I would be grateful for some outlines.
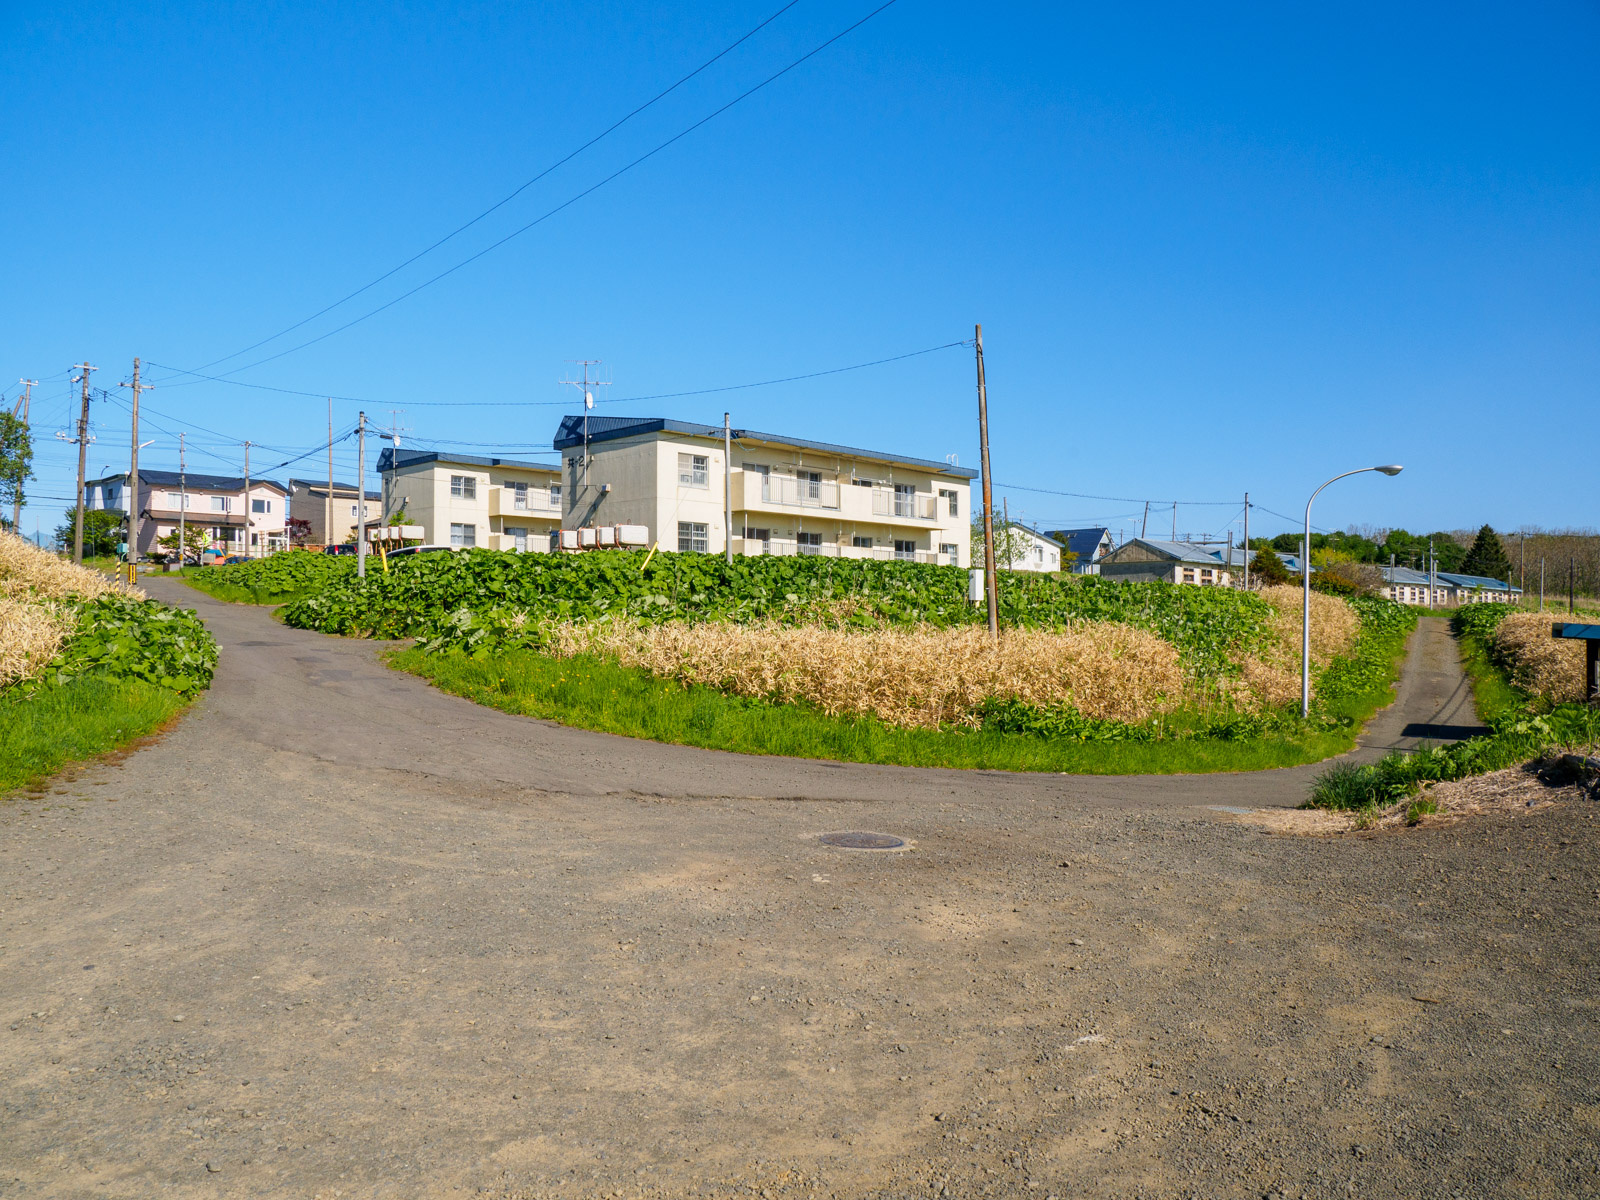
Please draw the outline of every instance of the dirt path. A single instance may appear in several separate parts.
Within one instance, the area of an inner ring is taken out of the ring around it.
[[[1296,772],[1197,779],[1011,777],[746,759],[566,730],[473,707],[378,666],[372,647],[280,628],[264,615],[173,591],[206,613],[225,648],[214,690],[161,744],[0,809],[0,1196],[924,1196],[1569,1196],[1600,1190],[1595,813],[1577,806],[1376,840],[1273,838],[1205,806],[1297,801]],[[882,829],[909,840],[902,853],[836,851],[815,836],[836,829]]]
[[[1395,703],[1370,722],[1361,740],[1361,750],[1368,755],[1396,749],[1413,750],[1425,741],[1435,744],[1460,740],[1489,731],[1478,721],[1470,681],[1461,666],[1458,649],[1445,618],[1424,617],[1411,640]]]

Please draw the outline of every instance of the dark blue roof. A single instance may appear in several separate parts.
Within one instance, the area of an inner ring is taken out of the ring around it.
[[[243,491],[244,477],[227,477],[190,471],[182,472],[140,468],[139,474],[141,483],[147,487],[178,488],[180,484],[200,490],[223,491]],[[115,482],[127,485],[128,472],[85,481],[86,488],[106,483]],[[252,476],[250,482],[252,487],[270,487],[287,494],[287,490],[280,484],[270,479]]]
[[[1093,559],[1098,548],[1110,531],[1104,526],[1078,529],[1049,531],[1048,536],[1064,546],[1075,555],[1080,562],[1088,562]]]
[[[402,469],[434,462],[493,467],[504,467],[551,471],[559,471],[559,467],[551,463],[539,463],[506,458],[488,457],[432,451],[410,450],[384,447],[379,454],[377,470],[381,473],[396,469]]]
[[[736,442],[763,442],[814,450],[833,455],[873,459],[917,467],[935,473],[969,480],[978,477],[978,471],[940,462],[734,427],[730,434]],[[665,418],[598,416],[590,414],[588,418],[588,439],[590,443],[664,432],[719,439],[723,437],[723,427],[684,422]],[[555,449],[563,450],[584,445],[584,415],[563,417],[553,443]]]
[[[1457,573],[1439,572],[1437,578],[1457,587],[1472,588],[1481,588],[1485,590],[1521,591],[1521,589],[1513,586],[1509,587],[1506,581]]]

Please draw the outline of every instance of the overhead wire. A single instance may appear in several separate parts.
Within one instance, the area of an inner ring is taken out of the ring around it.
[[[307,348],[376,316],[507,244],[634,169],[765,88],[863,25],[898,1],[885,0],[882,4],[776,72],[645,153],[527,223],[452,266],[360,316],[308,340],[225,373],[234,375]]]

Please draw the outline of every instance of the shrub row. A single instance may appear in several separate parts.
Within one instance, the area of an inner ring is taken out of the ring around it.
[[[218,647],[200,620],[191,612],[170,608],[151,600],[110,592],[76,603],[76,625],[58,654],[48,663],[40,679],[46,685],[62,685],[87,675],[101,675],[117,679],[141,680],[190,698],[208,687],[218,660]]]
[[[541,621],[622,617],[646,623],[670,620],[820,624],[844,627],[948,627],[981,623],[985,614],[967,602],[968,573],[965,569],[906,563],[802,557],[740,557],[730,563],[710,555],[613,551],[574,555],[522,554],[475,550],[415,556],[369,572],[363,581],[348,571],[330,573],[321,587],[285,608],[286,624],[340,635],[420,639],[433,649],[462,649],[479,652],[522,645]],[[1000,586],[1000,615],[1006,625],[1056,629],[1072,621],[1116,621],[1155,633],[1178,648],[1187,669],[1201,679],[1230,674],[1238,648],[1257,645],[1268,636],[1271,610],[1259,597],[1229,590],[1005,573]],[[222,567],[221,576],[247,567]]]
[[[273,604],[287,602],[319,590],[341,576],[355,574],[355,559],[351,556],[335,556],[305,551],[290,551],[245,563],[202,567],[186,577],[191,585],[221,600],[238,603]]]

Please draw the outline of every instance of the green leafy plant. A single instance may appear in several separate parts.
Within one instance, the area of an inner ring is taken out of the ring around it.
[[[355,560],[352,556],[334,556],[295,550],[244,563],[202,567],[186,577],[190,585],[218,599],[230,602],[265,604],[284,603],[315,592],[346,575],[354,576]]]
[[[218,660],[218,648],[213,638],[193,613],[113,592],[77,603],[77,625],[58,655],[47,665],[40,681],[45,685],[63,685],[86,675],[105,675],[116,679],[139,680],[191,698],[208,686]]]

